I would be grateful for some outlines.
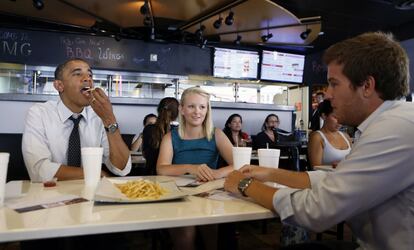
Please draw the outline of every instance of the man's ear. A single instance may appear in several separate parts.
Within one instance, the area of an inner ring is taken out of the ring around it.
[[[54,80],[53,84],[56,90],[60,93],[62,93],[64,90],[64,85],[62,81],[60,80]]]
[[[374,77],[370,76],[368,76],[366,80],[364,82],[362,88],[363,86],[363,95],[366,97],[368,97],[374,94],[376,94],[375,85],[376,87],[376,82]]]

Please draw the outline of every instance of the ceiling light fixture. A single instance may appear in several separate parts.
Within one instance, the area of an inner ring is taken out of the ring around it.
[[[273,37],[273,34],[268,32],[268,34],[266,35],[261,36],[261,38],[262,42],[266,42]]]
[[[231,25],[234,23],[234,12],[232,11],[230,11],[228,15],[225,19],[225,24],[230,26]]]
[[[196,34],[197,39],[201,41],[203,38],[203,33],[206,27],[204,25],[200,24],[200,28],[195,31],[195,36]]]
[[[38,10],[40,10],[44,8],[44,4],[43,0],[33,0],[33,6]]]
[[[208,39],[205,39],[201,41],[200,45],[199,45],[201,49],[204,49],[206,46],[208,41],[206,40]]]
[[[242,36],[241,35],[237,35],[236,39],[234,40],[234,44],[239,45],[240,45],[242,38]]]
[[[143,15],[147,15],[149,12],[148,0],[145,0],[143,5],[142,5],[140,9],[140,13]]]
[[[144,21],[143,22],[144,26],[151,26],[151,20],[150,16],[145,16]]]
[[[300,36],[300,37],[302,40],[306,40],[312,31],[310,28],[306,27],[306,30],[301,33]]]
[[[221,26],[223,19],[220,15],[219,17],[213,24],[213,25],[215,29],[219,29]]]

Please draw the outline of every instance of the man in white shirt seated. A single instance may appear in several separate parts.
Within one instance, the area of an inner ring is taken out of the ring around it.
[[[103,162],[109,171],[116,175],[125,176],[130,172],[131,164],[129,149],[122,139],[110,101],[102,89],[93,87],[92,71],[88,63],[81,59],[70,59],[56,68],[54,86],[59,93],[60,100],[36,104],[31,107],[27,113],[25,127],[22,142],[22,152],[29,175],[32,181],[40,181],[49,180],[56,176],[60,180],[79,179],[83,178],[83,171],[81,167],[80,147],[104,147]],[[109,175],[103,169],[102,175]],[[69,146],[73,150],[68,150]]]
[[[245,166],[239,171],[232,172],[228,177],[225,184],[226,191],[239,192],[251,197],[264,206],[277,212],[285,223],[301,226],[317,232],[321,232],[343,221],[349,225],[357,239],[361,249],[412,249],[414,245],[414,221],[413,217],[414,197],[414,104],[400,100],[408,93],[409,67],[408,56],[402,47],[389,35],[382,33],[366,33],[331,46],[325,53],[324,60],[328,67],[328,78],[329,86],[324,98],[330,100],[339,123],[357,127],[355,142],[350,154],[338,164],[334,172],[313,171],[309,172],[293,172],[280,169],[272,169],[255,166]],[[272,181],[289,186],[289,188],[277,189],[266,186],[260,181]]]

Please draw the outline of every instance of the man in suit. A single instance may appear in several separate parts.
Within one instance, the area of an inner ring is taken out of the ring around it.
[[[324,93],[322,92],[317,92],[316,95],[317,104],[315,108],[313,110],[311,118],[309,124],[309,129],[311,129],[313,131],[319,130],[322,126],[321,121],[319,109],[319,105],[324,99]]]

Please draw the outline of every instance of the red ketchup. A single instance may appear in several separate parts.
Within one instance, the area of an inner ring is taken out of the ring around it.
[[[55,187],[56,186],[56,182],[53,180],[49,181],[43,182],[43,186],[46,187]]]

